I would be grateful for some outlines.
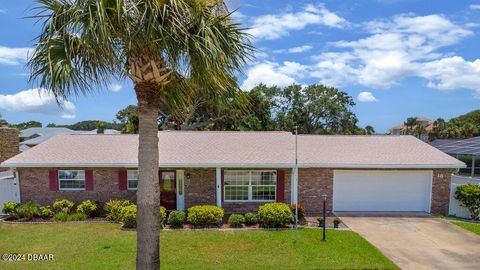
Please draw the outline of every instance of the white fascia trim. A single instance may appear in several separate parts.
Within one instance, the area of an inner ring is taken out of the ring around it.
[[[363,168],[374,169],[378,168],[403,169],[425,169],[446,168],[450,168],[454,169],[459,168],[465,168],[466,164],[352,164],[330,163],[325,164],[319,163],[300,163],[297,168]],[[61,168],[137,168],[139,164],[135,163],[64,163],[2,163],[0,167],[11,168],[44,168],[46,167]],[[224,168],[286,168],[291,169],[295,167],[295,164],[291,163],[272,163],[266,164],[258,163],[254,164],[250,163],[194,163],[190,164],[186,163],[166,163],[158,165],[161,168],[215,168],[219,167]]]

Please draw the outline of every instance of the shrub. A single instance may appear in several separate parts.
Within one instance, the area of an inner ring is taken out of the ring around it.
[[[455,192],[455,198],[461,202],[462,206],[466,207],[469,211],[472,219],[477,220],[480,214],[480,185],[471,184],[462,185],[458,186]]]
[[[58,199],[54,202],[53,207],[53,209],[57,212],[62,212],[66,214],[70,213],[70,212],[74,205],[74,203],[66,199]]]
[[[333,222],[335,228],[338,228],[338,225],[342,222],[340,218],[336,217]]]
[[[108,212],[107,217],[113,221],[117,222],[121,221],[120,214],[122,208],[128,206],[134,205],[132,201],[126,200],[111,200],[105,204],[104,209]]]
[[[306,217],[306,212],[304,206],[302,204],[298,204],[298,207],[296,204],[292,204],[291,206],[290,204],[290,208],[292,212],[292,214],[295,218],[296,205],[297,206],[298,220],[300,222],[304,222]]]
[[[245,223],[245,219],[243,215],[237,214],[231,214],[228,220],[228,225],[229,223],[230,227],[243,227],[241,226]]]
[[[3,204],[3,208],[2,211],[4,214],[11,215],[15,215],[16,209],[17,208],[19,204],[15,202],[6,202]]]
[[[40,205],[36,203],[32,202],[27,202],[25,203],[20,205],[16,208],[15,215],[18,218],[23,218],[27,220],[31,220],[34,216],[40,216]]]
[[[323,227],[324,225],[324,221],[323,217],[320,217],[320,216],[316,218],[319,224],[319,227]]]
[[[78,213],[82,213],[89,217],[95,214],[98,208],[98,207],[97,203],[91,201],[91,200],[88,200],[84,201],[80,204],[77,207],[77,211]]]
[[[162,206],[160,206],[160,216],[161,224],[163,225],[166,221],[166,216],[167,216],[166,212],[166,208]]]
[[[135,228],[136,226],[136,222],[137,206],[133,204],[133,205],[126,206],[121,208],[120,215],[122,223],[123,221],[123,226],[126,228]]]
[[[82,221],[87,219],[87,216],[83,213],[78,213],[80,212],[69,214],[68,214],[64,212],[59,212],[54,215],[54,220],[57,221],[61,222],[74,221]]]
[[[186,215],[184,211],[172,211],[169,215],[168,220],[168,224],[173,227],[175,228],[179,228],[183,227],[185,221],[185,217]]]
[[[268,203],[259,207],[258,217],[263,227],[270,228],[276,228],[285,227],[290,221],[291,215],[291,211],[288,205],[284,203]]]
[[[204,226],[215,225],[219,226],[222,222],[222,219],[224,215],[224,210],[219,207],[211,205],[203,205],[199,206],[194,206],[188,209],[188,222],[194,226]]]
[[[257,214],[253,213],[249,212],[251,213],[246,213],[244,216],[245,220],[245,224],[248,225],[254,225],[258,223],[258,219]]]
[[[43,218],[50,218],[55,215],[54,214],[54,213],[50,206],[45,206],[43,207],[44,206],[40,207],[40,216]]]

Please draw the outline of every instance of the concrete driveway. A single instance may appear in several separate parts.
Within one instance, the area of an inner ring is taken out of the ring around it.
[[[419,215],[378,217],[365,214],[361,216],[344,213],[337,213],[348,227],[357,232],[382,251],[390,259],[403,269],[480,269],[480,236],[463,229],[442,219]]]

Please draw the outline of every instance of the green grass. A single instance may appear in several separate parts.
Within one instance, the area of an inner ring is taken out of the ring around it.
[[[355,232],[327,230],[327,242],[321,242],[321,229],[303,229],[295,231],[161,231],[161,269],[333,269],[398,269],[398,267],[388,259],[378,250]],[[0,254],[9,253],[50,253],[55,255],[55,261],[29,262],[8,262],[0,261],[0,269],[135,269],[135,245],[136,233],[131,231],[121,231],[118,224],[102,223],[87,223],[67,224],[59,223],[55,224],[0,224]]]
[[[462,222],[458,222],[454,221],[456,222],[451,222],[454,224],[460,227],[461,227],[466,230],[470,231],[479,235],[480,235],[480,223],[476,223]]]

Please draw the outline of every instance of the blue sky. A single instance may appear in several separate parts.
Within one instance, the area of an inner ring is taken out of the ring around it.
[[[354,109],[362,126],[373,125],[378,132],[385,132],[389,127],[402,122],[407,116],[422,116],[434,119],[441,117],[448,119],[480,107],[480,1],[451,1],[447,0],[425,1],[402,0],[324,1],[229,1],[230,8],[238,8],[234,18],[242,23],[254,37],[253,42],[258,49],[257,57],[244,70],[244,74],[239,76],[241,88],[248,89],[261,82],[266,84],[283,86],[293,83],[305,84],[322,83],[336,87],[349,93],[357,103]],[[36,90],[36,86],[29,83],[25,63],[30,48],[34,46],[34,39],[39,33],[39,27],[34,20],[22,18],[31,14],[32,2],[0,0],[0,111],[6,120],[13,123],[37,119],[45,124],[52,122],[64,124],[91,119],[112,120],[119,109],[136,102],[131,82],[112,81],[109,87],[87,97],[74,97],[64,102],[64,108],[59,110],[49,93]]]

